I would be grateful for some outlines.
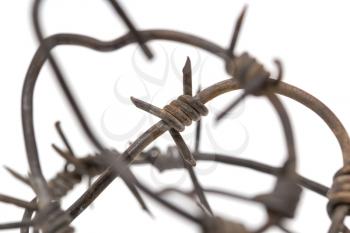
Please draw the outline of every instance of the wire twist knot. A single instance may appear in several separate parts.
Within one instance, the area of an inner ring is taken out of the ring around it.
[[[334,177],[332,186],[327,194],[329,201],[327,205],[327,209],[329,216],[333,216],[332,215],[336,207],[340,205],[350,205],[350,166],[345,166],[336,173]]]
[[[74,186],[80,183],[82,178],[81,175],[80,175],[75,172],[62,171],[64,172],[60,172],[51,180],[50,181],[48,185],[49,185],[50,191],[55,199],[59,199],[63,197],[70,191],[74,188]]]
[[[181,95],[175,100],[174,100],[163,108],[164,116],[162,119],[166,122],[168,126],[180,132],[184,130],[185,126],[189,126],[193,121],[199,121],[200,117],[208,114],[208,110],[205,105],[196,98],[192,96],[188,95]]]
[[[270,73],[265,69],[263,65],[259,63],[256,59],[245,52],[241,55],[232,61],[232,74],[234,78],[236,78],[245,90],[249,91],[250,94],[257,95],[262,95],[262,92],[265,88],[269,82]]]

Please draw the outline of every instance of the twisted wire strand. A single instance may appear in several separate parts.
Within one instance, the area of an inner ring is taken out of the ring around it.
[[[99,163],[94,165],[93,161],[94,161],[93,156],[88,156],[78,160],[87,164],[86,168],[90,168],[89,171],[84,174],[76,169],[73,171],[64,170],[56,174],[56,176],[49,180],[48,184],[50,192],[53,196],[54,200],[58,201],[65,196],[77,185],[82,181],[83,175],[93,176],[97,174],[102,172],[102,170]],[[68,225],[72,222],[67,218],[66,213],[59,209],[57,205],[49,211],[46,211],[44,216],[46,216],[42,221],[46,222],[50,219],[53,221],[49,223],[54,225],[54,232],[61,233],[73,233],[74,229]],[[24,212],[22,219],[22,222],[26,222],[31,221],[33,214],[38,212],[32,209],[27,208]],[[25,227],[21,227],[20,230],[21,233],[29,233],[29,226]],[[30,203],[37,206],[37,198],[34,198]],[[49,226],[43,226],[43,230],[47,231],[50,230]],[[36,232],[39,230],[35,228],[34,231]]]
[[[329,114],[330,110],[326,108],[322,103],[320,107],[320,103],[319,101],[314,99],[309,97],[311,96],[305,93],[298,93],[297,95],[289,88],[288,90],[288,87],[285,91],[287,95],[293,96],[292,98],[296,99],[296,100],[300,99],[310,108],[318,113],[329,125],[334,132],[337,132],[336,136],[344,149],[343,153],[347,151],[348,146],[346,145],[347,141],[343,141],[342,132],[346,132],[344,128],[341,124],[336,118],[333,113]],[[221,86],[220,84],[220,88],[226,92],[227,91],[233,86],[227,84],[227,88]],[[282,84],[278,84],[276,89],[277,92],[282,91],[278,89],[280,88],[285,88],[286,84],[280,85]],[[78,200],[78,202],[71,207],[78,206],[78,203],[82,203],[80,202],[89,196],[87,196],[86,196],[82,199]],[[106,179],[108,174],[108,179],[105,180],[111,180],[111,178],[110,174],[111,173],[106,173]],[[215,93],[213,96],[209,97],[204,97],[208,100],[209,100],[215,97]],[[73,40],[74,42],[73,36],[70,41],[71,44]],[[161,128],[163,126],[159,125],[157,127]],[[95,195],[89,194],[90,197]],[[206,93],[206,90],[201,92]],[[102,183],[102,180],[98,181]],[[100,189],[103,186],[99,186]],[[62,36],[63,40],[64,36]],[[130,154],[129,151],[128,154]],[[108,182],[107,181],[106,186]]]
[[[216,94],[214,96],[207,93],[205,92],[210,92],[207,90],[203,90],[201,93],[203,96],[202,100],[209,100],[213,98],[221,93],[224,93],[230,90],[238,88],[232,83],[233,82],[228,80],[221,83],[217,84],[215,88],[211,88],[211,91]],[[310,98],[309,99],[309,95],[306,95],[308,98],[306,99],[309,101],[305,101],[303,98],[305,95],[301,95],[297,95],[297,99],[296,97],[295,99],[302,102],[314,101],[316,99],[312,98]],[[162,128],[161,127],[161,125],[157,124],[154,128],[151,128],[155,131],[149,131],[146,133],[157,132],[154,130]],[[318,111],[323,110],[322,107],[318,109]],[[280,84],[279,83],[278,87],[281,87],[282,84]],[[101,183],[101,179],[99,182],[99,186]],[[328,118],[330,115],[331,114],[327,114]],[[76,212],[74,212],[74,214],[79,214]],[[220,92],[217,92],[217,90],[220,90]],[[144,137],[140,137],[144,140],[146,140],[142,138]],[[205,96],[204,92],[205,93],[207,94]],[[285,84],[283,84],[283,85],[287,85]],[[282,92],[279,90],[278,90],[278,91]],[[211,96],[210,97],[210,98],[207,97]],[[317,105],[320,106],[320,104]],[[333,123],[335,122],[333,121],[332,121]],[[73,207],[72,210],[74,209]]]
[[[321,111],[321,113],[319,109],[314,110],[322,116],[320,117],[326,117],[323,119],[326,119],[327,123],[329,123],[333,130],[335,131],[335,127],[341,130],[337,131],[337,136],[339,135],[338,139],[341,144],[343,149],[344,148],[348,148],[348,146],[343,146],[344,145],[341,136],[341,132],[345,131],[343,127],[340,123],[340,128],[337,120],[332,120],[335,119],[334,114],[329,114],[328,109],[322,108],[321,106],[322,111]],[[309,105],[310,101],[308,100],[315,101],[313,100],[315,99],[310,99],[308,94],[307,96],[307,93],[306,95],[308,99],[307,101],[302,98],[306,98],[304,93],[303,95],[294,97],[297,99],[301,99],[300,98]],[[222,91],[218,92],[218,94],[223,91],[226,92],[226,90],[229,91],[229,89],[233,87],[232,86],[226,83],[226,87],[224,87],[220,85],[220,87]],[[217,95],[215,94],[209,97],[203,97],[208,100],[212,99]],[[108,179],[106,180],[111,180],[110,173],[109,173],[105,173],[107,179],[107,174],[108,174]],[[163,127],[159,124],[156,128],[160,129]],[[314,106],[309,106],[311,109],[315,108],[315,104]],[[205,91],[202,91],[203,95],[208,91],[203,90]],[[319,101],[316,100],[316,105],[319,105]],[[131,155],[130,151],[127,151],[128,155]],[[140,149],[140,148],[136,150],[138,154]],[[323,110],[327,112],[327,113],[328,114],[322,112]],[[76,204],[82,201],[83,200],[79,200]],[[277,92],[280,91],[277,87]],[[281,87],[281,84],[277,85]],[[293,96],[296,93],[292,93]],[[98,181],[102,183],[102,180]],[[100,189],[103,186],[99,186]],[[72,42],[72,40],[69,41]],[[91,196],[91,195],[92,194],[88,195]],[[131,150],[133,149],[128,149]],[[85,196],[84,199],[86,198]]]
[[[349,140],[346,132],[342,125],[339,121],[330,110],[317,100],[313,105],[311,103],[316,99],[310,98],[306,100],[304,95],[299,96],[298,90],[287,90],[292,97],[294,94],[294,98],[299,99],[306,102],[307,106],[319,114],[326,122],[331,128],[337,137],[343,151],[344,159],[349,160]],[[178,34],[168,34],[163,37],[171,38],[178,41],[185,42],[184,41],[189,43],[200,47],[208,41],[203,42],[199,40],[195,40],[191,41],[185,38],[181,38],[182,35]],[[97,188],[103,189],[115,178],[110,172],[106,172],[104,178],[98,181],[99,184],[103,183],[105,185],[101,185]],[[84,199],[92,196],[88,195],[84,195],[83,198],[79,199],[77,203],[73,204],[76,206],[83,206],[89,203],[81,204]],[[137,151],[141,149],[132,149],[136,147],[131,146],[131,149],[127,150],[126,156],[134,157],[131,155],[135,155],[138,153],[132,153],[134,150]],[[208,43],[210,44],[205,48],[209,50],[214,50],[221,47]],[[89,191],[90,192],[97,189],[93,185]],[[97,191],[96,197],[102,191]],[[160,124],[156,126],[163,127]],[[160,133],[153,132],[157,135]],[[148,141],[144,139],[140,141]],[[310,96],[306,94],[307,97],[311,97]],[[214,97],[210,96],[209,99]],[[129,41],[125,44],[130,43]],[[320,104],[322,106],[319,108]],[[158,37],[161,38],[162,36]]]
[[[100,174],[105,170],[105,166],[101,163],[99,158],[95,155],[89,155],[82,158],[76,158],[80,164],[73,164],[76,166],[74,170],[70,171],[66,169],[56,174],[53,178],[49,180],[48,184],[49,188],[54,200],[58,202],[64,197],[77,185],[82,181],[83,176],[87,176],[90,178],[94,177]],[[30,221],[32,216],[34,212],[43,216],[48,216],[42,221],[50,221],[47,219],[51,219],[56,227],[50,226],[52,228],[48,228],[48,226],[40,226],[40,228],[48,232],[54,228],[55,232],[70,233],[75,230],[69,226],[70,220],[66,220],[68,219],[65,212],[59,209],[57,205],[55,208],[49,208],[49,211],[44,211],[44,213],[30,210],[32,209],[26,209],[23,218],[23,222]],[[150,213],[147,207],[143,202],[138,199],[142,208],[146,211]],[[21,233],[25,233],[29,232],[29,226],[21,228]],[[56,147],[54,147],[59,154],[65,153]],[[37,199],[34,199],[30,204],[36,204]],[[119,153],[115,150],[110,150],[114,153]],[[63,224],[61,222],[64,217],[65,220]],[[39,225],[35,223],[35,228]],[[34,218],[35,222],[37,220]]]
[[[281,215],[281,217],[293,217],[296,207],[298,203],[301,190],[294,181],[295,169],[295,162],[296,158],[294,140],[291,125],[287,114],[283,105],[275,95],[268,92],[267,96],[273,106],[276,110],[281,120],[286,137],[286,141],[288,150],[288,158],[286,162],[287,172],[283,173],[283,177],[279,177],[276,183],[275,189],[269,194],[265,195],[260,199],[267,209],[275,212]],[[139,100],[135,98],[131,98],[132,102],[138,107],[161,118],[170,129],[170,132],[175,140],[176,139],[175,134],[178,131],[183,131],[186,125],[190,124],[193,120],[197,120],[201,117],[200,113],[207,114],[207,110],[204,105],[200,101],[196,102],[188,95],[183,95],[178,98],[178,100],[186,100],[183,102],[174,106],[175,101],[161,109]],[[251,92],[261,91],[270,75],[264,69],[262,65],[258,63],[255,59],[244,53],[242,56],[238,57],[234,69],[241,84],[246,85],[245,89],[246,91],[249,87]],[[260,85],[251,86],[251,80],[254,81],[258,80]],[[178,133],[177,135],[181,140],[181,137]],[[185,145],[182,139],[181,144]],[[181,148],[178,142],[177,147]],[[200,107],[202,107],[202,111],[199,111]],[[278,204],[286,203],[282,206]],[[193,113],[197,111],[197,115]],[[187,150],[189,149],[184,146]]]
[[[169,128],[172,128],[179,132],[182,132],[186,126],[190,125],[194,121],[199,121],[200,117],[208,114],[208,110],[204,104],[198,99],[194,97],[187,95],[180,95],[177,99],[172,101],[171,103],[167,105],[162,109],[138,99],[131,97],[131,99],[135,106],[152,114],[160,118],[167,124]]]
[[[212,210],[203,190],[193,167],[196,165],[196,161],[186,143],[179,132],[184,130],[186,126],[190,125],[194,121],[198,121],[203,116],[208,114],[208,109],[199,100],[192,96],[192,71],[190,58],[187,57],[183,71],[183,94],[162,109],[157,108],[157,107],[139,100],[135,98],[131,98],[132,102],[138,107],[161,118],[166,123],[169,128],[169,132],[172,137],[183,160],[187,166],[186,167],[189,173],[195,191],[199,199],[200,205],[204,207],[206,212],[212,215],[213,214]]]
[[[283,75],[279,74],[277,81],[273,81],[270,78],[270,73],[266,71],[263,65],[259,63],[256,59],[247,53],[244,53],[232,60],[233,78],[237,80],[240,86],[244,89],[244,93],[237,99],[217,117],[218,121],[237,105],[246,95],[266,96],[276,111],[282,124],[285,138],[288,155],[281,171],[277,179],[276,183],[272,192],[263,195],[259,195],[259,199],[265,206],[268,211],[278,214],[280,218],[285,217],[291,218],[294,217],[296,208],[299,202],[300,196],[302,189],[297,185],[296,176],[296,156],[294,138],[290,120],[286,110],[284,106],[277,96],[271,90],[271,86],[274,87],[279,83]],[[279,63],[278,68],[281,69],[281,64]]]
[[[48,58],[58,81],[72,108],[82,128],[87,136],[95,147],[101,151],[105,148],[100,139],[96,135],[88,123],[75,99],[73,94],[66,82],[63,73],[53,55],[48,50]],[[29,165],[34,177],[33,184],[39,198],[39,205],[44,206],[48,204],[51,198],[48,190],[47,183],[42,173],[39,159],[38,158],[38,152],[36,146],[36,140],[33,134],[32,142],[34,146],[30,146],[26,143],[26,148]],[[119,4],[115,1],[110,1],[112,5],[125,22],[129,28],[131,33],[139,44],[149,59],[153,57],[152,53],[145,44],[146,40],[140,34]],[[43,33],[40,22],[40,11],[42,3],[42,0],[35,0],[32,9],[32,20],[36,36],[40,43],[42,43],[44,39]],[[147,211],[147,207],[136,189],[127,184],[129,188],[138,200],[143,204],[143,208]],[[26,114],[22,114],[22,121],[24,126],[26,124],[24,119]],[[22,105],[25,109],[27,104],[23,100]],[[30,108],[29,110],[29,116],[32,115]],[[32,121],[30,117],[27,120]]]
[[[154,165],[159,169],[164,171],[168,169],[175,168],[184,168],[183,164],[178,156],[173,154],[173,150],[169,151],[164,155],[160,154],[160,150],[156,148],[153,148],[148,152],[141,154],[143,157],[136,161],[136,165],[141,164],[150,163]],[[197,161],[198,159],[204,161],[211,160],[232,165],[236,165],[253,168],[253,169],[270,174],[275,175],[279,174],[279,168],[274,168],[267,165],[261,164],[257,162],[251,161],[246,161],[245,159],[237,158],[230,156],[215,154],[199,153],[195,154]],[[298,179],[300,184],[309,188],[319,194],[325,196],[328,190],[328,188],[321,185],[315,182],[316,185],[314,189],[312,185],[310,188],[307,184],[311,183],[307,179],[300,176],[301,178]],[[21,228],[21,233],[28,233],[29,227],[26,232],[25,228]],[[28,221],[32,218],[23,218]],[[304,179],[305,179],[309,182],[303,182]],[[98,170],[98,165],[97,165],[95,170]],[[162,164],[162,166],[158,167],[159,164]],[[27,210],[26,213],[31,211]],[[163,162],[159,162],[161,159]]]
[[[350,166],[345,166],[336,173],[334,177],[332,186],[327,194],[327,196],[329,200],[327,205],[327,209],[329,216],[333,216],[334,214],[335,209],[339,206],[350,206]]]
[[[66,196],[67,193],[73,189],[75,185],[79,184],[81,182],[82,178],[81,174],[79,174],[75,172],[63,171],[64,172],[59,172],[54,178],[50,180],[48,184],[51,192],[54,198],[54,199],[58,200],[65,196]]]

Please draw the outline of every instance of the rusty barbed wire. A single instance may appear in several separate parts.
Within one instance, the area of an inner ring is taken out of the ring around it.
[[[293,218],[303,186],[329,199],[327,209],[332,222],[328,233],[349,232],[343,222],[350,209],[349,178],[350,146],[349,136],[342,124],[330,109],[317,99],[309,94],[282,81],[283,72],[281,62],[276,59],[277,77],[272,79],[270,73],[253,57],[247,53],[236,55],[235,50],[247,8],[244,7],[238,18],[228,48],[223,48],[205,39],[181,32],[165,30],[149,30],[141,31],[137,29],[119,3],[115,0],[107,0],[129,29],[129,33],[114,40],[105,42],[86,36],[74,34],[58,34],[47,37],[43,35],[39,18],[42,0],[34,0],[32,15],[33,25],[40,45],[32,60],[25,78],[22,94],[22,121],[26,150],[30,171],[28,178],[10,168],[6,168],[13,176],[32,188],[36,195],[33,200],[27,201],[1,194],[0,201],[18,206],[25,209],[22,221],[1,224],[0,229],[20,228],[21,233],[28,233],[31,226],[34,232],[55,233],[71,233],[75,230],[70,226],[72,221],[82,213],[108,186],[119,175],[145,211],[150,212],[138,189],[167,208],[198,225],[204,233],[231,232],[243,233],[256,232],[264,232],[274,225],[285,232],[290,232],[284,224],[284,218]],[[186,60],[183,70],[183,93],[163,108],[159,108],[136,98],[130,98],[135,106],[161,119],[145,132],[122,153],[114,149],[108,149],[89,125],[71,91],[56,58],[51,53],[52,48],[62,45],[80,46],[102,52],[115,51],[132,43],[138,43],[147,58],[151,59],[153,54],[146,43],[151,40],[168,40],[191,45],[205,50],[223,59],[227,73],[233,77],[192,94],[192,75],[190,58]],[[204,153],[199,150],[201,134],[201,118],[209,114],[205,104],[211,100],[227,92],[243,88],[243,94],[217,116],[218,121],[249,95],[266,97],[277,112],[283,128],[288,155],[280,168],[228,155]],[[55,126],[66,148],[63,150],[53,144],[53,148],[66,162],[64,169],[56,174],[51,180],[47,181],[42,173],[33,125],[33,95],[39,72],[47,59],[50,63],[56,77],[83,131],[91,142],[98,150],[96,154],[78,158],[58,122]],[[330,189],[296,173],[297,158],[292,127],[284,106],[276,94],[286,96],[302,104],[319,115],[326,123],[336,137],[342,150],[344,165],[335,175],[333,184]],[[203,186],[196,176],[195,167],[198,161],[213,161],[236,166],[240,166],[276,176],[276,183],[270,192],[250,197],[235,193]],[[253,230],[240,223],[217,216],[208,201],[207,194],[223,195],[239,200],[255,202],[266,208],[267,221],[257,229]],[[146,165],[150,164],[162,172],[172,169],[184,169],[189,173],[193,186],[193,190],[185,191],[170,186],[155,192],[137,179],[128,166]],[[86,177],[90,180],[97,175],[98,179],[89,186],[86,192],[66,210],[61,209],[60,200]],[[201,210],[201,215],[193,215],[189,211],[179,208],[162,197],[170,192],[176,192],[196,202]],[[156,147],[144,152],[145,147],[168,130],[176,146],[169,146],[166,154]],[[192,121],[196,122],[195,148],[192,152],[179,132],[191,125]]]

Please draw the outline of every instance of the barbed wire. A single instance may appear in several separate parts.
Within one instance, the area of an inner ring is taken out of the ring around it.
[[[328,107],[311,95],[282,81],[283,71],[281,62],[276,60],[277,73],[276,78],[271,78],[270,72],[265,69],[263,65],[248,53],[236,54],[235,50],[247,7],[244,7],[238,18],[228,47],[224,48],[207,40],[190,34],[167,30],[138,30],[117,0],[108,0],[111,6],[129,29],[129,33],[110,41],[101,41],[94,38],[75,34],[56,34],[45,38],[41,28],[40,12],[42,0],[34,0],[32,18],[36,35],[40,45],[34,56],[26,74],[23,87],[21,104],[23,131],[30,172],[28,176],[24,176],[10,168],[6,168],[13,176],[32,188],[37,196],[29,202],[6,195],[0,195],[0,201],[25,209],[22,221],[1,224],[0,229],[20,228],[22,233],[29,232],[31,227],[34,232],[55,233],[70,233],[75,230],[70,225],[119,175],[143,209],[151,214],[139,190],[170,210],[200,226],[204,233],[247,232],[264,232],[274,225],[285,232],[290,232],[283,221],[287,218],[293,218],[303,186],[329,199],[327,209],[332,222],[328,233],[349,232],[343,222],[350,209],[349,178],[350,142],[348,134],[340,121]],[[115,51],[132,43],[137,43],[149,60],[155,55],[147,43],[151,40],[167,40],[187,44],[207,51],[223,60],[227,72],[231,78],[207,87],[193,95],[192,84],[192,68],[190,58],[186,60],[183,70],[183,93],[161,109],[136,98],[131,99],[135,106],[161,119],[147,130],[122,153],[115,149],[110,149],[104,145],[87,121],[70,88],[56,58],[50,53],[53,48],[64,45],[80,46],[101,52]],[[206,103],[221,95],[241,88],[244,92],[216,117],[217,122],[249,95],[267,98],[278,114],[284,133],[287,155],[281,167],[275,167],[265,164],[228,155],[201,152],[199,148],[202,131],[200,119],[208,114]],[[66,162],[64,169],[56,174],[51,180],[47,181],[42,172],[37,148],[33,122],[33,102],[34,88],[43,65],[48,60],[61,87],[81,127],[91,143],[98,150],[96,154],[83,157],[78,157],[58,122],[55,126],[65,146],[64,150],[53,144],[54,149]],[[297,157],[294,141],[294,136],[288,113],[277,94],[289,97],[302,104],[319,115],[333,132],[338,141],[342,151],[344,166],[335,174],[333,186],[329,188],[296,173]],[[260,194],[250,197],[237,193],[206,187],[197,178],[195,166],[200,161],[210,161],[248,168],[276,176],[276,182],[271,192]],[[268,220],[257,229],[250,229],[242,224],[216,215],[207,198],[207,194],[225,196],[243,201],[253,202],[265,207]],[[135,176],[128,166],[151,165],[162,172],[172,169],[183,169],[188,172],[194,188],[188,192],[176,187],[166,187],[159,190],[152,190]],[[82,181],[85,176],[91,181],[93,177],[99,177],[66,211],[61,208],[60,201]],[[201,210],[200,215],[194,215],[188,210],[180,208],[163,197],[172,192],[177,192],[185,198],[190,198]],[[166,154],[156,147],[147,151],[143,150],[165,132],[170,133],[175,145],[170,146]],[[193,123],[196,122],[195,148],[190,150],[180,132]]]

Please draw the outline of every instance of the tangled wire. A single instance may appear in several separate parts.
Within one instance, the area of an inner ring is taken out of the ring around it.
[[[21,108],[24,137],[30,172],[29,176],[24,176],[10,168],[6,168],[13,176],[32,188],[37,195],[32,201],[26,201],[6,195],[0,195],[0,201],[13,204],[25,210],[22,221],[1,224],[0,229],[8,229],[19,228],[22,233],[31,231],[49,233],[70,233],[75,231],[70,224],[119,176],[124,182],[143,210],[151,214],[140,192],[141,191],[170,210],[200,226],[204,233],[219,233],[237,232],[241,233],[264,232],[274,225],[285,232],[290,232],[284,224],[285,218],[293,218],[303,188],[309,189],[329,199],[327,210],[332,221],[329,233],[350,232],[342,222],[350,209],[350,144],[349,137],[344,127],[331,110],[316,98],[298,88],[282,82],[283,74],[281,61],[276,60],[277,73],[274,78],[261,63],[248,53],[236,54],[235,48],[246,10],[245,6],[236,23],[231,41],[228,47],[224,48],[207,40],[185,33],[167,30],[138,30],[120,5],[116,0],[107,0],[129,29],[129,33],[110,41],[102,41],[82,35],[72,34],[57,34],[45,38],[42,32],[39,16],[42,0],[34,0],[32,15],[36,34],[40,43],[26,74],[23,87]],[[80,46],[102,52],[115,51],[132,43],[138,43],[148,60],[155,56],[146,43],[151,40],[168,40],[191,45],[200,48],[220,57],[224,62],[227,71],[231,78],[220,82],[206,88],[193,95],[191,61],[187,58],[183,70],[183,93],[161,109],[134,97],[130,98],[136,107],[161,119],[146,131],[123,152],[104,145],[87,122],[68,85],[55,58],[50,52],[55,47],[65,45]],[[201,134],[200,119],[208,114],[206,103],[221,95],[241,88],[244,92],[215,118],[218,122],[247,96],[266,97],[277,113],[282,124],[287,152],[287,156],[281,167],[274,167],[253,161],[227,155],[204,153],[199,150]],[[59,122],[55,126],[66,148],[62,149],[53,144],[55,150],[66,162],[64,169],[48,182],[43,176],[37,148],[33,122],[33,95],[39,72],[46,61],[50,63],[56,77],[73,111],[90,142],[98,150],[97,154],[80,157],[75,153]],[[316,113],[324,120],[336,137],[342,150],[344,165],[335,175],[333,186],[329,189],[296,173],[296,153],[293,132],[289,117],[277,94],[289,97],[302,104]],[[276,176],[274,188],[269,192],[250,197],[223,190],[206,188],[199,181],[196,174],[195,167],[198,162],[208,160],[231,165],[245,167]],[[243,224],[215,215],[207,198],[207,194],[214,194],[256,203],[265,206],[267,218],[266,222],[256,229],[251,229]],[[129,168],[140,164],[153,166],[162,172],[172,169],[185,169],[191,179],[193,190],[185,191],[172,187],[168,187],[156,191],[139,181]],[[60,202],[84,177],[91,178],[99,177],[67,210],[62,209]],[[195,215],[188,210],[180,208],[163,197],[170,192],[175,192],[190,198],[201,208],[201,214]],[[144,152],[145,147],[166,132],[169,132],[175,144],[164,154],[156,147]],[[190,150],[180,133],[193,122],[196,122],[196,138],[194,150]]]

